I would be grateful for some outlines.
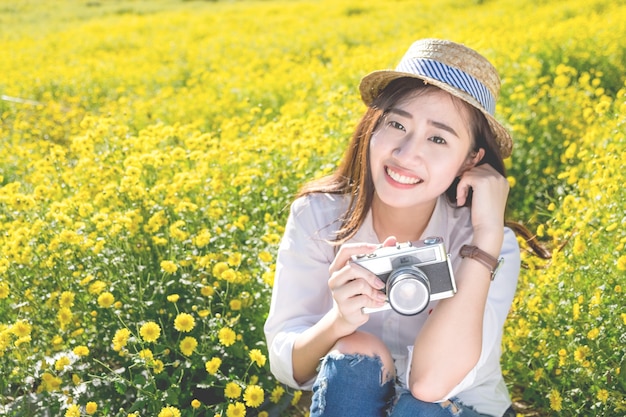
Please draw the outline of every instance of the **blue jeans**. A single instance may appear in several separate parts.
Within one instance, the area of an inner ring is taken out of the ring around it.
[[[329,355],[323,359],[317,378],[313,387],[313,394],[309,417],[470,417],[491,417],[479,413],[453,399],[442,403],[430,403],[421,401],[412,396],[408,390],[400,389],[396,392],[395,381],[382,374],[383,365],[379,358],[361,355]]]

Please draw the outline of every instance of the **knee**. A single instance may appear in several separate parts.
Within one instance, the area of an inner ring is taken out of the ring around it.
[[[393,359],[386,345],[377,337],[366,332],[361,332],[357,331],[347,336],[340,338],[329,352],[332,353],[362,355],[373,357],[379,357],[382,363],[384,372],[383,375],[388,375],[390,379],[395,377],[395,368]]]

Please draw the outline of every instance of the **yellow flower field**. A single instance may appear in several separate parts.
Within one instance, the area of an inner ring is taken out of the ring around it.
[[[273,416],[297,414],[302,393],[277,384],[270,374],[262,328],[269,306],[275,253],[293,194],[305,180],[333,170],[363,108],[356,88],[361,77],[375,69],[393,67],[413,40],[422,37],[443,37],[466,43],[489,57],[502,74],[503,86],[497,114],[513,133],[516,149],[507,164],[511,188],[509,218],[524,222],[553,253],[544,261],[525,249],[519,287],[505,331],[502,366],[519,415],[626,416],[626,190],[626,43],[626,6],[610,0],[534,1],[410,1],[366,2],[353,0],[251,1],[112,0],[108,1],[45,0],[0,3],[0,366],[0,414],[12,416]]]

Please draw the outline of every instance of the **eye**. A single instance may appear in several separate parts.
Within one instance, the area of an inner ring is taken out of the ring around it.
[[[429,140],[437,144],[442,144],[442,145],[447,143],[446,140],[441,137],[437,136],[432,136],[434,137],[430,137]]]
[[[401,131],[406,132],[406,128],[400,123],[396,121],[392,120],[391,120],[386,124],[390,127],[394,129],[401,130]]]

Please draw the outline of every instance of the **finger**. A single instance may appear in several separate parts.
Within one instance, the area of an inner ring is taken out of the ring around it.
[[[352,257],[362,254],[367,254],[372,252],[379,246],[375,244],[363,243],[351,243],[349,244],[345,244],[341,246],[329,268],[330,272],[332,273],[342,268],[350,261]]]
[[[382,245],[383,247],[387,247],[394,246],[397,244],[397,240],[395,236],[388,236],[384,241]]]
[[[353,283],[351,287],[353,290],[351,295],[363,293],[369,294],[384,288],[385,284],[381,279],[366,268],[358,264],[358,262],[350,262],[341,269],[332,273],[328,281],[329,288],[334,292],[350,283]]]
[[[358,278],[347,281],[343,285],[336,287],[331,290],[333,294],[333,298],[338,302],[356,297],[365,297],[375,302],[382,302],[386,301],[386,294],[380,290],[385,287],[381,280],[382,288],[377,288],[371,285],[368,281],[363,278]]]
[[[363,315],[369,315],[364,312],[364,309],[379,309],[385,305],[385,301],[374,301],[363,295],[355,296],[341,303],[337,303],[341,315],[348,319],[348,321],[360,320]]]
[[[465,205],[469,191],[470,187],[468,183],[461,180],[457,185],[456,199],[456,203],[458,207],[461,207]]]

